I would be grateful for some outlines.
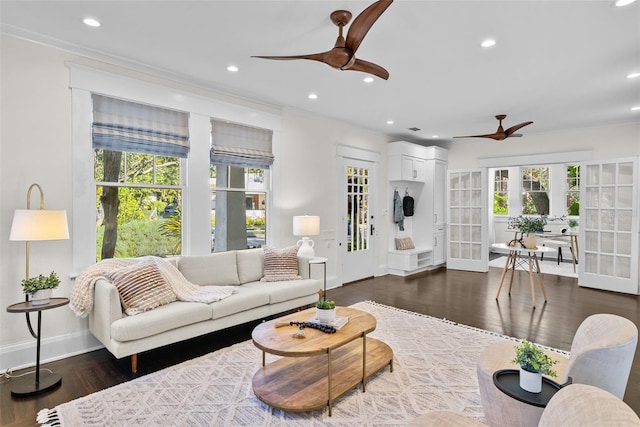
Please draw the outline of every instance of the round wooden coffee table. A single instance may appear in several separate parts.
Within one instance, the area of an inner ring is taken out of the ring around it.
[[[345,307],[337,307],[337,316],[349,318],[349,322],[334,334],[329,334],[310,328],[305,328],[305,338],[296,338],[292,335],[299,331],[297,326],[276,327],[276,323],[301,322],[309,321],[315,314],[315,308],[309,309],[260,324],[252,332],[253,344],[263,352],[261,369],[257,371],[253,378],[253,391],[258,398],[269,406],[286,411],[307,411],[320,409],[327,406],[331,417],[333,401],[362,383],[363,393],[366,389],[366,379],[388,365],[393,371],[393,352],[387,344],[379,340],[366,336],[376,328],[376,318],[370,314],[356,309]],[[265,353],[275,354],[283,357],[269,364],[265,364]]]

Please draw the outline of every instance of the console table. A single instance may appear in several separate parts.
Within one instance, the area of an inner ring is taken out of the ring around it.
[[[42,311],[56,308],[69,304],[69,298],[50,298],[49,304],[35,305],[30,301],[13,304],[7,307],[7,312],[12,313],[25,313],[38,312],[37,329],[37,335],[36,366],[34,375],[29,374],[21,378],[12,380],[12,387],[11,394],[15,396],[28,396],[37,394],[58,386],[61,382],[61,376],[53,373],[46,373],[41,376],[40,369],[41,322]]]

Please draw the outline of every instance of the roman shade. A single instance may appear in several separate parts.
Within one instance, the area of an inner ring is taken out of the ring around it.
[[[222,165],[268,169],[274,161],[274,157],[272,153],[272,131],[212,119],[212,147],[210,151],[211,164],[216,165]]]
[[[186,158],[189,152],[188,114],[183,112],[93,94],[93,105],[92,141],[94,149],[101,149],[113,151],[123,151]]]

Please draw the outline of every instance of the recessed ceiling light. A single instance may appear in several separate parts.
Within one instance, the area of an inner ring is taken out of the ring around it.
[[[640,106],[635,106],[631,108],[631,111],[640,111]]]
[[[237,66],[233,65],[228,65],[226,69],[230,72],[236,72],[240,69]]]
[[[626,77],[626,78],[631,79],[635,78],[640,77],[640,72],[635,72],[628,74]]]
[[[93,27],[99,27],[101,26],[100,22],[93,18],[85,18],[84,20],[83,18],[83,23],[88,26]]]
[[[488,39],[484,41],[481,44],[482,47],[486,48],[494,46],[496,43],[496,41],[492,39]]]
[[[375,80],[373,79],[375,78],[368,76],[363,79],[363,81],[366,83],[371,83]]]
[[[635,2],[637,0],[618,0],[615,2],[615,6],[620,7],[626,6]]]
[[[434,139],[440,137],[437,135],[432,135],[432,139],[433,137]]]
[[[308,96],[309,99],[314,100],[318,98],[318,95],[315,93],[310,93]]]
[[[390,125],[394,124],[394,121],[392,120],[388,120],[387,119],[386,124]]]

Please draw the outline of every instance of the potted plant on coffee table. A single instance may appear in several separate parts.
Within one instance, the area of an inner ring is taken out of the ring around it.
[[[21,282],[22,287],[25,294],[29,295],[33,305],[41,305],[48,304],[52,293],[52,290],[58,287],[60,283],[60,279],[54,271],[48,276],[38,275],[38,276],[26,279]]]
[[[325,323],[329,323],[335,320],[336,316],[336,307],[334,301],[328,301],[324,298],[320,298],[316,304],[316,319],[321,322]]]
[[[534,344],[526,340],[522,340],[522,342],[514,347],[516,351],[516,356],[512,363],[520,364],[520,387],[529,392],[534,393],[540,393],[542,388],[542,374],[548,375],[552,377],[556,377],[558,373],[551,369],[554,364],[559,363],[543,352],[543,350]]]

